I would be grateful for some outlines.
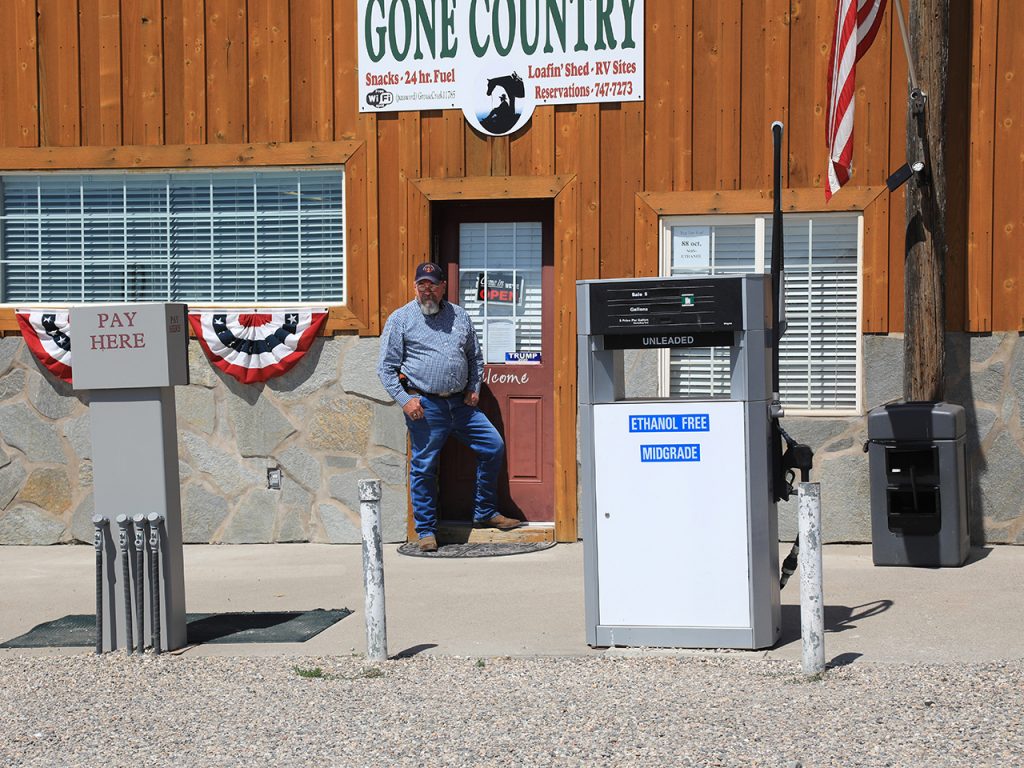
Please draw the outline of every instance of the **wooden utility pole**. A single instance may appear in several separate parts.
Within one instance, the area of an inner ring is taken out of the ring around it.
[[[907,134],[908,156],[912,165],[916,162],[924,163],[924,169],[912,177],[907,186],[905,276],[904,399],[908,401],[942,400],[944,391],[944,359],[945,313],[944,268],[947,256],[946,217],[945,131],[949,49],[949,0],[910,0],[910,47],[912,54],[911,71],[917,74],[917,88],[912,91],[908,113]]]

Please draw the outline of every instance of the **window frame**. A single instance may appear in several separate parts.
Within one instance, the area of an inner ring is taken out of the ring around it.
[[[740,213],[695,214],[659,216],[659,275],[668,277],[671,273],[672,245],[672,229],[679,226],[708,227],[728,225],[753,225],[755,254],[751,272],[765,274],[770,272],[771,244],[766,234],[772,213]],[[864,398],[863,375],[863,335],[860,331],[863,320],[863,272],[864,212],[852,211],[794,213],[813,220],[824,217],[835,218],[841,216],[856,217],[856,309],[854,324],[856,330],[853,351],[855,358],[854,387],[854,404],[844,408],[806,408],[782,402],[790,416],[852,416],[862,414]],[[658,354],[658,397],[670,397],[671,374],[670,367],[671,349],[659,349]]]
[[[345,304],[328,304],[328,319],[322,332],[326,336],[341,331],[356,331],[362,335],[378,335],[380,330],[379,302],[373,258],[377,245],[368,238],[369,224],[375,213],[375,203],[367,193],[368,168],[366,143],[361,140],[331,142],[298,142],[259,144],[179,145],[94,147],[0,148],[0,173],[61,171],[82,173],[130,170],[164,172],[200,170],[230,170],[333,166],[344,166],[343,182],[346,291]],[[18,331],[14,304],[0,305],[0,332]],[[188,305],[197,309],[227,304],[195,303]],[[244,305],[260,308],[280,305],[263,303]]]
[[[517,220],[508,221],[495,220],[473,221],[459,221],[456,226],[459,240],[459,283],[457,288],[459,304],[467,311],[476,329],[485,363],[489,365],[507,365],[507,360],[489,360],[490,320],[511,320],[514,325],[515,351],[535,351],[539,354],[544,355],[543,342],[544,337],[543,318],[544,224],[541,220]],[[480,273],[480,267],[466,267],[467,256],[476,255],[466,249],[467,228],[483,228],[483,240],[485,244],[482,253],[485,260],[491,257],[490,249],[486,244],[492,233],[492,227],[497,227],[499,234],[504,227],[510,231],[513,244],[510,254],[514,265],[511,269],[484,267],[484,274],[510,272],[514,280],[531,275],[536,276],[536,285],[530,285],[524,292],[522,309],[516,303],[511,306],[511,313],[507,315],[497,314],[491,315],[492,302],[486,299],[482,301],[470,300],[463,283],[463,274]],[[536,243],[536,267],[519,267],[520,249],[518,242],[520,228],[525,225],[536,225],[535,236],[532,241]],[[535,350],[522,350],[523,337],[534,324],[536,328]],[[536,301],[535,314],[528,314],[528,303]],[[482,315],[474,314],[482,309]]]
[[[863,212],[863,245],[861,255],[859,312],[862,319],[858,332],[862,343],[864,334],[890,332],[888,317],[888,265],[891,235],[890,228],[889,192],[884,184],[869,186],[846,186],[842,193],[826,204],[821,187],[794,187],[782,189],[780,207],[784,213]],[[739,190],[651,191],[635,193],[635,258],[634,275],[656,277],[659,273],[660,217],[667,216],[734,214],[768,214],[773,210],[772,190],[755,188]],[[814,415],[827,415],[816,411]]]
[[[86,254],[85,224],[92,222],[117,221],[126,228],[120,246],[102,267],[119,263],[123,271],[111,279],[127,284],[127,273],[135,266],[148,266],[170,273],[174,267],[187,267],[200,264],[195,257],[186,256],[179,261],[170,251],[171,234],[161,232],[160,245],[167,249],[156,258],[146,258],[129,245],[134,222],[150,223],[157,220],[178,225],[195,222],[208,223],[210,251],[194,281],[213,283],[216,278],[215,261],[234,270],[245,269],[247,258],[254,272],[253,287],[257,292],[260,284],[258,269],[259,250],[247,251],[244,259],[237,253],[214,252],[214,240],[223,236],[223,229],[235,223],[254,224],[254,243],[259,241],[255,222],[259,217],[256,200],[260,190],[258,174],[289,174],[301,182],[302,173],[308,172],[334,178],[340,189],[340,223],[334,216],[338,209],[331,209],[328,216],[316,211],[304,219],[301,215],[301,194],[291,198],[298,201],[296,209],[285,211],[285,217],[273,210],[266,216],[270,222],[295,219],[297,239],[302,242],[303,225],[315,226],[317,222],[335,219],[342,231],[340,258],[331,257],[330,262],[340,265],[342,301],[311,298],[281,300],[194,299],[160,296],[149,298],[67,298],[50,302],[30,299],[1,302],[0,306],[12,307],[48,305],[57,306],[172,301],[228,308],[343,306],[347,304],[344,229],[344,165],[288,166],[290,167],[153,169],[139,171],[109,170],[29,172],[23,171],[0,171],[0,187],[11,179],[27,179],[37,184],[41,181],[71,190],[70,183],[77,183],[79,208],[66,215],[42,213],[42,200],[37,199],[35,210],[25,214],[15,214],[15,221],[31,221],[38,226],[40,241],[48,219],[57,225],[71,221],[83,228],[75,253],[61,259],[61,268],[74,261],[81,272],[81,288],[84,293],[92,254]],[[189,176],[209,178],[210,197],[201,210],[176,211],[171,204],[173,177]],[[245,179],[245,187],[253,193],[252,199],[246,194],[244,200],[252,203],[252,210],[229,210],[216,207],[216,201],[223,193],[223,181],[232,175]],[[144,177],[146,185],[156,182],[152,189],[160,204],[159,210],[139,211],[129,203],[129,176]],[[108,190],[119,192],[120,204],[114,211],[98,211],[87,207],[87,198]],[[307,267],[316,260],[310,255],[301,256],[301,250],[293,264],[297,271]],[[114,184],[93,186],[89,183],[108,176]],[[293,265],[287,259],[282,264],[289,269]],[[44,250],[40,247],[35,255],[38,260]],[[68,179],[70,184],[61,184],[60,177]],[[174,288],[169,277],[166,290]],[[0,231],[0,248],[4,247]],[[4,277],[0,264],[0,280]],[[194,229],[187,233],[194,237]]]

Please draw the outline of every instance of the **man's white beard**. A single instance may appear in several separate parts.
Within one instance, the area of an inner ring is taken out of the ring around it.
[[[429,298],[419,298],[419,305],[422,313],[428,316],[438,314],[440,307],[439,303]]]

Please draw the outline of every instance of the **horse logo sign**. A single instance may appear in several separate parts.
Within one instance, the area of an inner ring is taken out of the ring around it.
[[[522,78],[515,71],[491,77],[469,78],[469,86],[461,101],[465,117],[476,130],[491,136],[500,136],[509,134],[526,124],[531,117],[534,107],[534,100],[527,95],[527,89]]]

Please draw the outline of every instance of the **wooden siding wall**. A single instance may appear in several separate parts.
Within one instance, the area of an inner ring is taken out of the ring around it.
[[[0,30],[0,148],[359,141],[365,144],[368,249],[378,270],[381,317],[408,299],[412,251],[423,246],[407,242],[408,182],[421,178],[575,176],[577,275],[583,278],[655,274],[657,248],[638,240],[634,220],[638,193],[766,189],[771,186],[770,122],[785,122],[786,187],[821,189],[824,166],[825,75],[835,0],[646,0],[646,100],[641,103],[540,107],[527,128],[510,137],[483,138],[468,127],[458,111],[360,114],[357,104],[356,0],[5,0],[5,21]],[[949,326],[974,330],[1024,329],[1024,295],[1019,254],[1024,232],[1020,201],[1024,192],[1024,95],[1012,76],[1024,53],[1024,5],[1018,0],[975,0],[955,4],[950,66],[961,89],[951,98]],[[891,4],[875,46],[858,65],[854,186],[877,188],[904,159],[906,65]],[[885,193],[872,205],[864,264],[864,331],[899,331],[902,323],[903,195]]]
[[[1014,77],[1018,68],[1024,78],[1024,4],[1016,0],[973,0],[972,39],[973,76],[970,139],[968,231],[968,329],[974,331],[999,331],[1024,329],[1024,176],[1024,90]]]

